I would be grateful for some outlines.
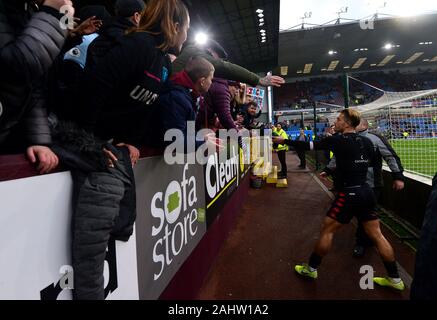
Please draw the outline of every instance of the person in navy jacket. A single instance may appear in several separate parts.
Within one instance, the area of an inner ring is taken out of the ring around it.
[[[215,70],[212,64],[204,58],[197,56],[190,59],[182,71],[173,75],[169,84],[161,93],[157,106],[158,114],[158,127],[154,133],[158,135],[158,139],[161,145],[170,144],[163,139],[166,131],[170,129],[180,129],[184,136],[184,145],[187,146],[188,140],[188,131],[187,122],[192,121],[194,127],[198,106],[203,103],[203,95],[208,92],[211,85]],[[196,148],[202,144],[205,140],[197,141],[194,138]]]

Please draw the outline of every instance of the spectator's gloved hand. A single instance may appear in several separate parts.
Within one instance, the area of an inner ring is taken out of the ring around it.
[[[259,79],[259,85],[266,87],[271,86],[280,87],[283,83],[284,85],[285,81],[282,77],[270,75],[269,75]]]
[[[58,166],[59,160],[57,156],[53,152],[51,149],[45,146],[31,146],[27,148],[26,154],[29,160],[33,163],[37,163],[37,171],[41,174],[49,173]]]

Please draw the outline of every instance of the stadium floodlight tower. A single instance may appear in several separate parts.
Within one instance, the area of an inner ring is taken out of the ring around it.
[[[349,77],[347,73],[345,73],[343,77],[344,96],[344,107],[347,108],[348,108],[350,103],[349,86]]]
[[[268,86],[267,89],[268,94],[267,97],[268,115],[269,122],[272,123],[273,119],[273,91],[271,86]],[[272,75],[272,72],[268,72],[267,75],[270,76]]]
[[[302,23],[302,27],[300,28],[305,29],[305,19],[310,19],[312,16],[312,12],[305,12],[303,17],[301,17]]]
[[[336,24],[340,24],[341,22],[341,14],[347,13],[348,11],[348,7],[343,7],[339,9],[341,10],[337,12],[338,18],[336,22]]]

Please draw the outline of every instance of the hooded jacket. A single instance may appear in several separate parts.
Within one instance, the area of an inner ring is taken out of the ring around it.
[[[172,76],[171,80],[163,90],[158,101],[157,110],[158,110],[156,119],[160,119],[157,122],[159,126],[156,130],[155,135],[157,142],[158,140],[161,147],[170,143],[163,140],[166,131],[172,129],[178,129],[184,134],[184,150],[187,151],[187,146],[190,144],[195,146],[195,148],[199,147],[204,141],[196,141],[194,136],[190,136],[190,133],[194,133],[194,122],[196,118],[198,97],[202,101],[199,93],[195,91],[194,84],[188,75],[184,70]],[[187,125],[188,120],[193,122],[193,132],[189,132]]]
[[[3,0],[0,3],[0,119],[0,145],[5,141],[11,133],[20,123],[20,134],[24,135],[26,145],[51,145],[51,140],[47,117],[43,88],[46,73],[63,46],[66,36],[66,31],[62,30],[59,21],[59,15],[55,9],[43,6],[39,12],[34,12],[25,9],[25,1]]]
[[[107,22],[99,31],[99,35],[90,45],[88,49],[87,64],[87,68],[94,69],[97,63],[114,47],[118,44],[120,39],[124,36],[129,29],[135,27],[134,23],[127,18],[123,17],[114,17],[112,20]]]
[[[170,63],[164,52],[156,48],[161,39],[145,32],[137,32],[129,35],[120,40],[120,44],[107,53],[102,60],[96,66],[95,70],[86,70],[84,84],[85,100],[77,109],[75,120],[84,128],[104,140],[112,139],[140,147],[144,142],[144,128],[151,123],[151,115],[162,88],[168,78],[170,71]]]

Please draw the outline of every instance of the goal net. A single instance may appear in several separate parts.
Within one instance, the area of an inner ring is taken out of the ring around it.
[[[437,89],[432,90],[401,92],[389,92],[374,88],[381,91],[378,98],[372,102],[364,104],[352,106],[361,112],[363,117],[369,121],[369,130],[377,133],[387,138],[399,156],[406,171],[429,178],[431,178],[437,173]],[[328,117],[331,123],[335,122],[335,118],[339,110],[335,113],[331,113]]]
[[[369,130],[374,131],[386,137],[389,141],[400,157],[405,170],[431,178],[436,174],[437,170],[437,90],[425,90],[427,91],[404,92],[385,92],[382,97],[367,105],[357,106],[357,108],[369,122]]]

